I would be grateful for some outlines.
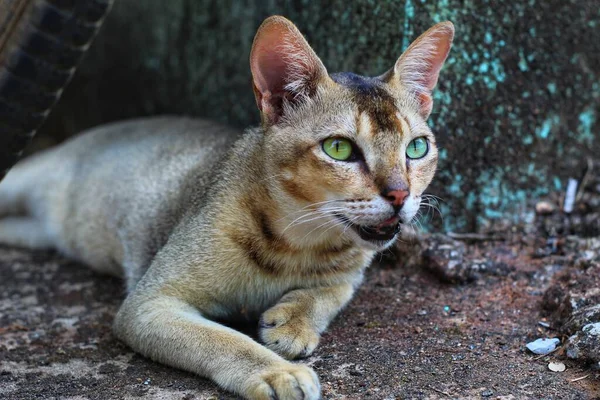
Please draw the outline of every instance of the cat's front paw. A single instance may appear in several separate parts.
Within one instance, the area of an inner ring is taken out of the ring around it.
[[[249,388],[246,393],[246,397],[253,400],[316,400],[320,399],[320,385],[318,377],[313,370],[304,365],[298,365],[287,362],[283,363],[278,363],[266,369],[259,372],[254,376],[250,378],[251,383]]]
[[[313,327],[310,320],[303,314],[299,313],[298,308],[295,303],[280,303],[265,312],[262,316],[260,322],[260,337],[263,342],[268,348],[289,359],[306,357],[313,352],[319,343],[320,335]]]

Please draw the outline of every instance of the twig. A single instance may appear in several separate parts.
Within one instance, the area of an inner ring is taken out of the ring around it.
[[[500,236],[488,235],[484,234],[472,233],[464,233],[448,232],[446,235],[453,239],[460,240],[484,241],[504,241],[506,237]]]
[[[579,381],[585,379],[591,375],[589,374],[578,378],[572,379],[570,381],[571,383]]]
[[[441,394],[443,394],[449,397],[453,397],[450,394],[441,390],[437,389],[430,385],[428,385],[429,388]]]

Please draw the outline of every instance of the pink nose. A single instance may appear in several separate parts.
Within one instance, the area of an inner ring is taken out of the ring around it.
[[[395,207],[397,207],[402,206],[406,198],[409,194],[410,193],[406,190],[391,190],[384,193],[384,197]]]

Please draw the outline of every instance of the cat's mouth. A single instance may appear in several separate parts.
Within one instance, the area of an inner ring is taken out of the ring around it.
[[[352,223],[348,218],[337,213],[336,216],[353,229],[363,240],[371,242],[386,242],[391,240],[400,232],[401,226],[400,218],[396,216],[390,218],[377,225],[361,225]]]

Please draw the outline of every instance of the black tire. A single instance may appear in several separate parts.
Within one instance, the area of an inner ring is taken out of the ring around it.
[[[19,158],[22,152],[59,98],[63,90],[70,80],[78,64],[98,30],[111,7],[113,0],[0,0],[0,181]]]

